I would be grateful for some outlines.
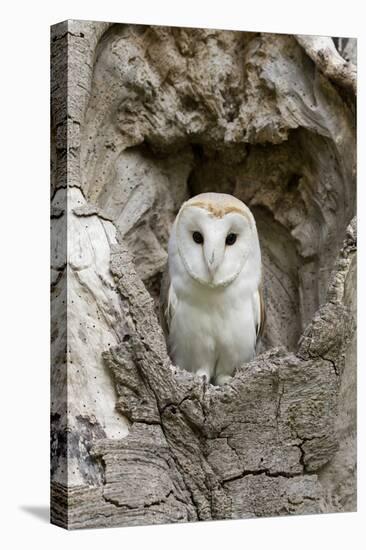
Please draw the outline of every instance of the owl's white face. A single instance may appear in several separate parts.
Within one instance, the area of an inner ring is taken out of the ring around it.
[[[235,280],[243,268],[250,252],[257,238],[254,221],[249,211],[244,213],[234,211],[228,212],[221,216],[214,215],[211,211],[193,204],[186,203],[179,213],[176,223],[176,235],[178,250],[187,271],[192,278],[205,286],[214,287],[226,286]]]

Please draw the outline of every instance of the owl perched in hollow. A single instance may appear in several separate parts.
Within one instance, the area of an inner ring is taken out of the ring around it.
[[[254,358],[257,340],[262,331],[264,320],[264,308],[261,284],[261,253],[255,221],[248,207],[238,199],[230,195],[218,193],[203,193],[192,198],[182,205],[172,228],[168,249],[168,267],[163,277],[160,299],[161,322],[166,335],[169,353],[174,363],[189,371],[206,376],[207,380],[219,386],[228,382],[236,367]]]

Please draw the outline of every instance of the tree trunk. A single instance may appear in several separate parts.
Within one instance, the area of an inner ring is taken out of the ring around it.
[[[54,523],[68,528],[142,524],[356,510],[356,382],[356,311],[355,65],[328,38],[68,21],[52,27],[52,393],[51,516]],[[155,311],[171,224],[183,200],[206,190],[231,193],[246,203],[255,215],[263,256],[267,319],[260,355],[249,364],[240,366],[230,384],[217,388],[171,364]],[[355,44],[348,41],[344,49],[354,60]]]

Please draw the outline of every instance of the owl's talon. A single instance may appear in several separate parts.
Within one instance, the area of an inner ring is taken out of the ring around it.
[[[230,375],[218,375],[215,381],[216,385],[220,386],[224,385],[228,383],[232,380],[232,376]]]

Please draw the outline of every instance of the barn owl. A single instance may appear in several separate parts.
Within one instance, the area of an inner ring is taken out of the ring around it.
[[[203,193],[192,198],[182,205],[173,225],[168,246],[168,263],[162,282],[160,300],[161,321],[167,340],[169,353],[174,363],[187,370],[202,376],[214,384],[223,385],[230,380],[236,367],[251,360],[255,354],[256,344],[264,323],[264,309],[261,282],[261,253],[255,221],[248,207],[232,195],[217,193]]]

